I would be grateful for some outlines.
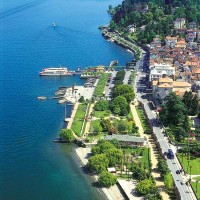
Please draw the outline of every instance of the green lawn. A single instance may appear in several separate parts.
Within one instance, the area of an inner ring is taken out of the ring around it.
[[[98,119],[96,120],[91,121],[90,128],[90,132],[93,132],[93,127],[94,127],[100,124],[100,120]]]
[[[85,113],[87,106],[86,104],[79,104],[79,105],[74,118],[71,129],[73,130],[76,135],[81,136],[80,133],[81,135],[81,130],[84,119]]]
[[[110,115],[110,111],[108,110],[106,111],[95,111],[94,113],[94,117],[101,118],[106,117]]]
[[[126,155],[132,155],[132,160],[136,162],[140,162],[141,163],[141,167],[144,168],[146,168],[148,171],[150,168],[150,149],[148,148],[144,148],[138,147],[136,148],[131,148],[133,149],[129,148],[125,149]],[[141,152],[143,152],[142,156],[141,153]]]
[[[197,157],[190,156],[189,165],[188,167],[188,156],[183,155],[183,158],[181,153],[178,153],[178,157],[180,162],[181,162],[184,169],[187,173],[188,174],[190,174],[190,166],[192,166],[191,170],[191,174],[193,175],[197,175],[199,174],[200,176],[200,158],[195,158]]]
[[[198,180],[200,183],[200,176],[198,177],[193,178],[194,180]]]
[[[149,121],[147,117],[145,115],[143,108],[140,106],[136,106],[136,109],[141,122],[143,128],[145,133],[150,134],[151,132],[150,126],[149,125]]]
[[[193,189],[195,192],[198,198],[200,199],[200,181],[198,184],[195,182],[191,182],[191,184],[193,188]]]

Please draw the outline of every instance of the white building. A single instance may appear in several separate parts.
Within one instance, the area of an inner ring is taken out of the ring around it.
[[[177,29],[184,27],[186,21],[185,18],[177,18],[174,22],[174,28]]]
[[[150,66],[149,80],[150,82],[156,80],[157,80],[163,76],[164,75],[170,76],[174,76],[175,74],[175,68],[173,67],[169,64],[161,64],[155,63],[155,64]]]

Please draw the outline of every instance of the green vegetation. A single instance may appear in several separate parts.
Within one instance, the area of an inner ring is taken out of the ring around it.
[[[76,135],[81,136],[80,133],[81,135],[81,130],[84,120],[85,113],[87,108],[87,104],[79,104],[79,105],[74,118],[71,129],[72,129],[72,130]]]
[[[116,165],[121,163],[122,157],[122,151],[118,149],[111,143],[107,141],[103,140],[99,140],[97,145],[93,146],[92,149],[92,155],[89,159],[87,166],[90,172],[99,174],[100,173],[107,170],[107,167],[112,167]]]
[[[103,74],[102,74],[98,83],[95,89],[94,93],[94,97],[102,97],[104,92],[104,89],[106,85],[109,75],[110,74],[105,73]]]
[[[198,99],[197,95],[195,95],[191,92],[193,91],[186,92],[188,91],[186,91],[183,96],[183,99],[182,100],[186,107],[188,112],[188,115],[192,115],[193,116],[198,114],[199,108],[198,103]]]
[[[125,117],[128,113],[129,108],[130,110],[129,105],[125,97],[123,96],[118,96],[116,97],[115,97],[111,104],[112,112],[115,114],[121,115],[125,115]]]
[[[190,169],[191,171],[191,175],[195,175],[200,174],[200,158],[195,157],[191,156],[187,156],[181,153],[176,154],[178,155],[179,160],[181,163],[184,169],[187,174],[190,174]]]
[[[136,192],[140,195],[145,195],[149,194],[153,192],[155,192],[156,188],[155,182],[154,182],[150,179],[145,179],[137,183],[136,188]]]
[[[134,99],[135,95],[133,89],[133,87],[129,85],[116,85],[113,90],[112,98],[114,99],[119,96],[121,96],[125,97],[127,102],[129,103]]]
[[[94,109],[94,110],[99,111],[105,111],[109,109],[109,105],[108,101],[104,100],[100,100],[95,104]]]
[[[198,198],[200,199],[200,182],[191,182],[191,184],[193,188],[193,189],[195,192]]]
[[[148,118],[146,117],[143,107],[141,105],[137,105],[139,106],[136,106],[136,110],[141,122],[144,132],[144,133],[149,134],[151,133],[151,131]]]
[[[101,118],[103,118],[111,115],[109,114],[112,113],[108,110],[104,111],[94,111],[94,117]]]
[[[170,173],[166,173],[164,176],[164,181],[165,187],[168,189],[166,190],[172,191],[174,182],[173,179],[172,175]]]
[[[125,71],[123,70],[119,71],[118,71],[115,78],[115,86],[118,85],[123,85],[124,75],[125,77]]]
[[[110,187],[113,185],[115,185],[117,182],[117,177],[114,175],[108,172],[105,171],[103,172],[99,175],[99,177],[98,181],[101,186],[109,188]]]
[[[136,39],[144,43],[149,43],[158,35],[162,39],[167,35],[175,35],[176,31],[173,23],[176,18],[186,18],[186,26],[190,22],[196,22],[198,27],[200,24],[200,0],[167,0],[163,1],[159,0],[125,0],[122,4],[112,9],[112,19],[110,22],[109,28],[112,30],[116,30],[132,39]],[[136,29],[136,33],[128,33],[127,27],[130,25],[134,26]]]
[[[188,132],[190,129],[190,127],[188,115],[188,111],[185,105],[181,99],[173,92],[171,92],[166,98],[166,102],[163,106],[163,108],[160,112],[159,115],[162,121],[165,126],[170,128],[171,132],[174,136],[175,140],[179,142],[184,141],[185,137],[186,137]],[[184,100],[185,102],[187,101],[185,100]]]
[[[60,134],[59,133],[60,138],[68,142],[70,142],[74,141],[75,138],[71,129],[61,129]]]
[[[164,179],[165,175],[169,173],[169,170],[167,164],[165,160],[161,158],[159,158],[158,161],[157,168],[159,169],[161,176],[162,179]]]

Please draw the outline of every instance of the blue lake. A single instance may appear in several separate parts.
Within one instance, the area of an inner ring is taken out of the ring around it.
[[[99,200],[104,198],[92,185],[87,176],[83,174],[72,154],[73,145],[61,145],[53,143],[52,140],[59,135],[59,129],[63,127],[64,107],[55,101],[50,99],[59,86],[70,86],[75,83],[80,86],[84,82],[77,76],[71,76],[63,78],[41,78],[38,74],[41,68],[61,65],[73,70],[79,67],[83,67],[99,65],[108,65],[111,60],[118,60],[121,66],[132,59],[132,55],[120,47],[112,43],[105,41],[97,27],[110,21],[107,12],[108,5],[115,5],[120,4],[121,0],[37,0],[33,1],[23,0],[2,0],[0,6],[0,200],[41,200]],[[46,95],[49,99],[42,103],[37,100],[37,96]],[[51,26],[52,21],[58,25],[54,28]],[[67,107],[68,116],[71,111],[71,107]]]

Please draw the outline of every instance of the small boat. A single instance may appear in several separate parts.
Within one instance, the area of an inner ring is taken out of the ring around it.
[[[62,99],[57,102],[60,104],[65,103],[67,101],[64,99]]]
[[[44,96],[40,96],[36,98],[38,98],[38,100],[46,100],[46,97]]]
[[[56,25],[54,21],[52,24],[52,27],[55,27]]]

